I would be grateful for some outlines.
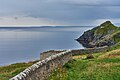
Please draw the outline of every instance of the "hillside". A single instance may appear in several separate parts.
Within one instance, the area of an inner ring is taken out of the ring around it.
[[[112,49],[108,51],[103,53],[100,52],[100,53],[87,54],[75,56],[73,56],[73,60],[70,61],[61,68],[57,68],[59,69],[57,70],[50,76],[49,80],[120,80],[120,61],[119,63],[120,59],[120,44],[113,46],[113,48],[110,48]],[[91,55],[95,58],[87,59],[88,55]]]
[[[113,45],[119,42],[120,40],[120,28],[116,26],[115,26],[109,21],[107,21],[105,22],[99,26],[96,27],[92,29],[85,32],[83,32],[85,33],[76,40],[85,47],[90,48],[96,47],[109,46]]]

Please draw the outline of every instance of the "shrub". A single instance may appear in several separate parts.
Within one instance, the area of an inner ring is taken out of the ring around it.
[[[88,54],[86,58],[87,59],[91,59],[95,57],[91,54]]]

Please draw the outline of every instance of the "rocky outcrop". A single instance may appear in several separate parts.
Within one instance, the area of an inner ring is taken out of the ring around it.
[[[105,22],[99,26],[96,27],[92,29],[85,32],[83,32],[85,33],[76,40],[85,47],[90,48],[96,47],[109,46],[113,45],[120,41],[120,28],[113,25],[110,21],[107,21]]]

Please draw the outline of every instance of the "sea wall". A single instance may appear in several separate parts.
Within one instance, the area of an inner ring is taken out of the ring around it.
[[[57,67],[62,66],[70,60],[72,59],[72,55],[71,50],[69,50],[67,51],[61,52],[61,53],[50,56],[47,58],[41,61],[40,61],[24,70],[24,71],[12,78],[9,80],[43,80],[47,79],[51,72],[57,68]]]

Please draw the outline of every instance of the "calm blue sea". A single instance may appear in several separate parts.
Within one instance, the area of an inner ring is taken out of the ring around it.
[[[40,53],[47,50],[51,50],[55,49],[59,50],[64,49],[78,49],[83,48],[78,42],[73,39],[75,39],[79,37],[85,31],[92,28],[93,27],[82,27],[78,26],[74,27],[70,26],[65,27],[63,26],[55,27],[51,27],[45,26],[47,27],[38,27],[32,28],[34,27],[29,28],[23,27],[25,28],[0,28],[0,66],[7,65],[12,63],[23,62],[35,60],[39,59],[39,57]]]

